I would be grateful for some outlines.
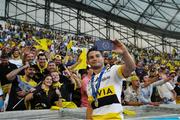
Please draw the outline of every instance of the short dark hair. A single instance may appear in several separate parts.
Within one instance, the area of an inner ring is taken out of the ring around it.
[[[101,53],[102,57],[103,55],[102,51],[99,51],[96,46],[94,46],[88,50],[87,55],[87,60],[88,58],[89,53],[93,51],[97,51]]]
[[[39,69],[37,65],[35,64],[31,65],[28,67],[24,69],[33,68],[34,68],[36,72],[38,69]]]
[[[48,64],[52,63],[56,64],[55,63],[54,61],[49,61]]]
[[[41,58],[39,57],[41,56],[45,56],[45,57],[47,61],[47,55],[46,57],[45,53],[40,53],[39,55],[38,53],[37,59]]]

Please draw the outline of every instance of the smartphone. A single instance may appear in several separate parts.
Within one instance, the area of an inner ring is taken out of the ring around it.
[[[114,45],[112,41],[110,40],[101,39],[95,42],[95,47],[98,49],[96,50],[103,51],[110,51],[114,49]]]

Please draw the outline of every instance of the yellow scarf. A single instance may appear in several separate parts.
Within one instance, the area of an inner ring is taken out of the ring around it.
[[[46,62],[44,67],[42,69],[40,66],[38,62],[37,65],[40,70],[40,74],[41,72],[42,74],[47,67],[47,62]]]
[[[37,86],[37,83],[33,80],[31,78],[29,82],[26,81],[25,76],[25,75],[21,76],[20,75],[20,80],[25,83],[29,84],[30,86],[35,87]]]
[[[43,88],[43,90],[46,94],[46,96],[48,96],[49,88]]]
[[[62,88],[60,87],[64,84],[63,83],[57,82],[55,83],[53,83],[53,88]]]

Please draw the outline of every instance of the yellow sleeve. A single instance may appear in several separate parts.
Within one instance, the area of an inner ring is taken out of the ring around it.
[[[123,71],[123,66],[121,65],[118,69],[117,73],[120,78],[124,78]]]

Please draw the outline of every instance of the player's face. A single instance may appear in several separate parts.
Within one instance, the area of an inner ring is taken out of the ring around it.
[[[104,63],[104,59],[102,55],[99,51],[92,51],[88,54],[87,58],[88,56],[88,61],[87,61],[89,65],[90,65],[92,69],[98,69],[102,67],[103,67]]]

